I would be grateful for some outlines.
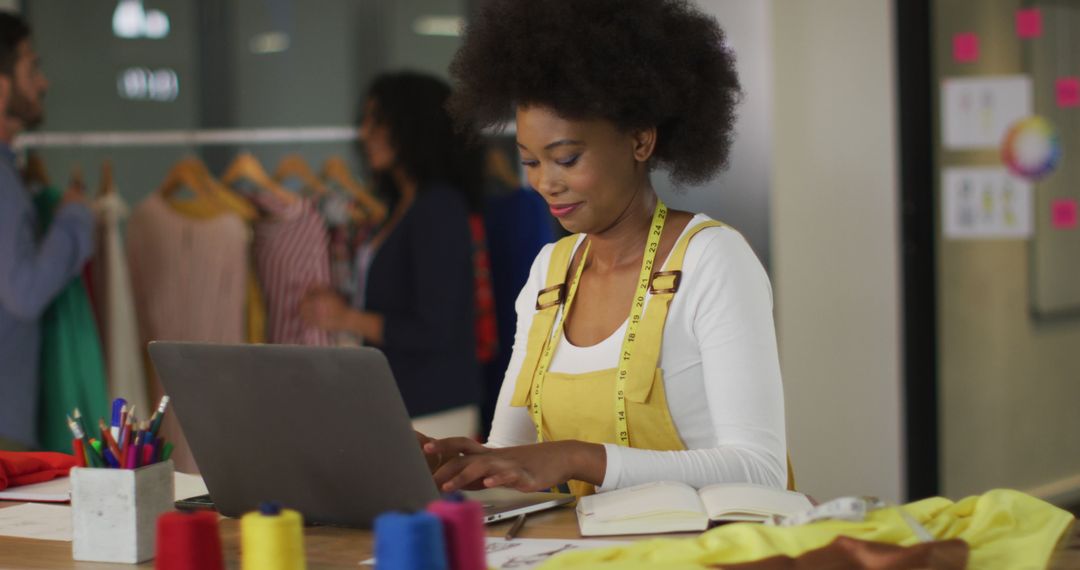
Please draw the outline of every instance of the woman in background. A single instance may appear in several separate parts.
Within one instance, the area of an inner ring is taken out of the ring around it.
[[[477,427],[477,405],[481,397],[475,333],[474,280],[469,215],[478,208],[482,193],[483,153],[457,133],[446,109],[450,87],[438,78],[410,72],[384,74],[373,81],[363,105],[359,133],[366,162],[375,175],[376,190],[392,204],[389,220],[360,249],[357,256],[358,289],[355,307],[349,307],[334,291],[311,291],[300,309],[306,321],[325,330],[350,332],[385,352],[409,412],[422,432],[474,434]]]

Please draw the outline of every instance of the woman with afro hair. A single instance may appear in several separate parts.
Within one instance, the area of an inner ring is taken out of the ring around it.
[[[742,235],[704,215],[666,209],[649,182],[654,168],[666,168],[677,183],[700,183],[712,177],[727,161],[740,91],[733,56],[716,21],[683,0],[499,0],[486,2],[468,28],[450,69],[455,89],[449,106],[458,121],[471,128],[495,127],[514,117],[517,144],[530,185],[548,202],[552,214],[572,235],[540,251],[517,301],[518,320],[513,355],[501,390],[489,440],[484,446],[465,438],[433,439],[419,436],[442,491],[501,486],[534,492],[567,483],[576,496],[656,481],[681,481],[696,487],[717,483],[749,483],[790,488],[782,393],[768,276]]]

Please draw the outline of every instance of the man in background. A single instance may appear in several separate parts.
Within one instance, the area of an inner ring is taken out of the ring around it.
[[[92,252],[92,215],[79,188],[69,188],[47,232],[41,233],[31,198],[20,177],[12,144],[17,134],[40,123],[44,117],[43,100],[48,84],[39,66],[39,58],[31,43],[29,26],[13,13],[0,12],[0,449],[16,450],[36,447],[36,420],[38,411],[40,340],[39,319],[48,305],[70,280],[78,275]]]

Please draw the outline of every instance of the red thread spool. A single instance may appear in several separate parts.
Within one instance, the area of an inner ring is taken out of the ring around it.
[[[485,537],[483,519],[483,507],[479,502],[466,500],[459,492],[429,504],[428,510],[443,522],[449,566],[450,570],[486,570]]]
[[[218,516],[216,512],[202,511],[193,513],[181,512],[172,512],[163,514],[158,518],[157,527],[155,570],[224,570],[224,566],[221,542],[218,530]]]

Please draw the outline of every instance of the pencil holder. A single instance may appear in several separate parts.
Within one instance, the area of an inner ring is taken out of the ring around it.
[[[153,559],[155,550],[156,521],[160,515],[174,509],[174,478],[172,461],[166,461],[136,469],[73,468],[70,473],[73,520],[73,558],[78,561],[137,563]]]

